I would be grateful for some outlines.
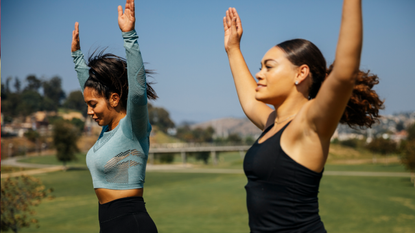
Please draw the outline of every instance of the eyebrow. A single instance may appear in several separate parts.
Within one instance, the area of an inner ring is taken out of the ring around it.
[[[273,59],[266,59],[262,64],[262,60],[260,63],[261,68],[263,63],[264,65],[268,62],[272,61],[278,63],[279,63],[279,62]]]
[[[92,102],[96,102],[97,104],[97,101],[95,100],[89,100],[85,102],[88,104],[90,104]]]
[[[264,61],[264,65],[265,64],[270,61],[272,61],[278,63],[279,63],[279,62],[273,59],[268,59]]]

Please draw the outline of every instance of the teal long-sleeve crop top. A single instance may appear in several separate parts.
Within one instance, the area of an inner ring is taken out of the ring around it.
[[[146,85],[146,78],[145,71],[141,54],[137,40],[138,37],[135,30],[128,32],[122,32],[126,54],[129,91],[128,93],[127,114],[111,132],[108,126],[103,126],[100,136],[92,148],[88,151],[86,159],[87,165],[92,177],[94,188],[101,188],[122,190],[127,189],[143,188],[145,177],[146,164],[148,156],[149,146],[149,137],[151,129],[148,116]],[[89,76],[89,68],[85,62],[83,53],[79,50],[71,53],[75,64],[75,68],[82,91],[84,90],[85,83]]]

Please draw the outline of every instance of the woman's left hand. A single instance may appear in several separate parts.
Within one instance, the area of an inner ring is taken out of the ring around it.
[[[122,6],[118,6],[118,23],[120,28],[122,32],[128,32],[134,30],[135,26],[135,9],[134,0],[127,0],[126,3],[124,13],[123,12]]]

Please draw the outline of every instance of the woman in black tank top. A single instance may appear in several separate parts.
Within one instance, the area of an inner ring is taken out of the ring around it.
[[[326,232],[318,212],[318,189],[329,150],[330,140],[339,122],[346,123],[350,126],[371,126],[377,119],[379,109],[383,108],[383,103],[371,88],[379,82],[377,76],[366,72],[359,71],[359,67],[362,43],[362,17],[360,0],[344,0],[340,33],[335,58],[336,62],[327,69],[326,62],[320,50],[311,42],[303,39],[288,40],[273,47],[262,58],[260,71],[256,75],[258,82],[252,77],[240,50],[240,42],[243,31],[239,15],[234,8],[229,8],[223,20],[225,35],[225,49],[228,55],[230,66],[241,105],[248,118],[264,132],[247,152],[244,162],[244,170],[249,182],[246,186],[250,232]],[[275,110],[267,106],[272,104]]]

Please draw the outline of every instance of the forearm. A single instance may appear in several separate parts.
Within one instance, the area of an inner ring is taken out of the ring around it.
[[[259,129],[264,130],[268,116],[273,111],[267,105],[259,101],[257,101],[255,97],[257,84],[255,80],[251,74],[248,68],[241,52],[238,48],[232,51],[228,51],[228,57],[232,74],[234,81],[240,104],[245,114]]]
[[[82,54],[81,50],[77,50],[77,51],[71,53],[72,58],[75,65],[75,70],[77,73],[78,80],[81,88],[82,93],[83,92],[85,84],[89,76],[89,68],[85,62],[83,52]]]
[[[333,71],[334,75],[339,79],[343,79],[346,81],[354,81],[354,74],[359,70],[363,36],[362,19],[361,0],[345,0],[343,4],[343,8],[341,25],[340,30]]]
[[[236,89],[240,103],[244,111],[249,108],[250,103],[255,102],[255,89],[257,85],[255,80],[251,74],[247,66],[241,51],[240,49],[235,49],[228,52],[228,57],[230,66],[234,81]]]

